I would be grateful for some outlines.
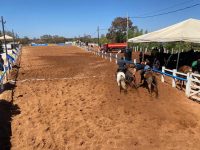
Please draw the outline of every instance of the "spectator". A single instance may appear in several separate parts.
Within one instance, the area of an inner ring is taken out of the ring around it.
[[[141,62],[142,64],[143,56],[143,52],[141,51],[139,55],[140,64]]]
[[[4,71],[4,61],[2,57],[2,55],[0,55],[0,71]]]
[[[153,69],[158,70],[160,67],[160,61],[156,58],[155,57],[153,65]]]
[[[126,48],[124,52],[124,56],[126,61],[131,61],[132,59],[132,49],[130,49]]]

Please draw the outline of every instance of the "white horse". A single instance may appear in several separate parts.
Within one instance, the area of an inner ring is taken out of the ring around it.
[[[122,89],[125,91],[123,92],[127,92],[127,88],[126,83],[125,79],[126,81],[124,72],[118,72],[117,75],[117,83],[120,88],[120,94]]]

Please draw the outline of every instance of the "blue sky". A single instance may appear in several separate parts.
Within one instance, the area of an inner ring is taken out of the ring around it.
[[[38,37],[44,34],[61,35],[61,36],[70,37],[81,36],[85,34],[90,34],[96,36],[96,32],[98,24],[102,28],[106,28],[110,27],[111,23],[115,17],[122,16],[120,17],[125,17],[127,13],[131,16],[135,16],[150,15],[174,10],[195,4],[200,2],[200,0],[150,0],[84,0],[0,0],[1,7],[0,10],[0,16],[4,16],[7,22],[6,25],[6,29],[10,30],[14,29],[20,36]],[[175,13],[157,17],[153,18],[143,19],[138,19],[132,18],[133,23],[144,30],[153,31],[184,20],[189,18],[193,18],[200,19],[200,5],[187,10]],[[164,8],[168,8],[175,5],[177,5],[176,7],[162,11],[157,11]],[[105,31],[101,31],[101,34],[107,32]]]

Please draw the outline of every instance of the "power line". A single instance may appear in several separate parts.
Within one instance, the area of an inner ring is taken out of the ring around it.
[[[127,17],[127,19],[120,22],[120,23],[124,22],[128,22],[126,21],[130,19],[128,18],[137,18],[142,19],[155,17],[169,14],[174,13],[188,9],[195,7],[200,5],[200,3],[199,3],[192,5],[182,8],[175,10],[162,13],[153,15],[143,16],[139,16]],[[100,31],[101,30],[108,30],[111,28],[99,28],[98,30]],[[172,6],[173,7],[177,6],[178,5],[184,4],[190,1],[185,1],[185,2]],[[166,10],[167,8],[163,9],[161,10]],[[192,1],[194,0],[189,0]]]
[[[164,8],[158,10],[145,13],[140,15],[140,16],[147,15],[160,12],[174,8],[178,6],[180,6],[189,2],[196,1],[194,0],[186,0],[186,1],[179,3],[175,4],[175,5]]]
[[[110,28],[100,28],[102,29],[98,29],[101,30],[108,30]]]
[[[193,5],[192,5],[182,8],[172,11],[170,11],[158,14],[146,16],[138,16],[128,17],[131,18],[140,18],[138,19],[150,18],[160,16],[169,14],[181,11],[195,7],[200,5],[200,3],[198,3]]]

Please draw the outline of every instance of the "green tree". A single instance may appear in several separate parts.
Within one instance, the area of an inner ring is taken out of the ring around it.
[[[20,43],[24,45],[30,44],[31,40],[26,36],[23,38],[19,39]]]
[[[53,43],[54,41],[52,36],[47,34],[43,35],[39,38],[45,43]]]
[[[116,17],[118,18],[115,18],[111,25],[111,26],[108,30],[108,32],[106,36],[109,39],[113,42],[126,42],[126,38],[127,22],[127,18],[123,17],[125,18],[121,17]],[[133,24],[131,20],[129,18],[128,21],[128,25],[129,29],[133,29]]]
[[[105,44],[110,42],[107,37],[103,34],[102,33],[100,40],[100,44]]]

